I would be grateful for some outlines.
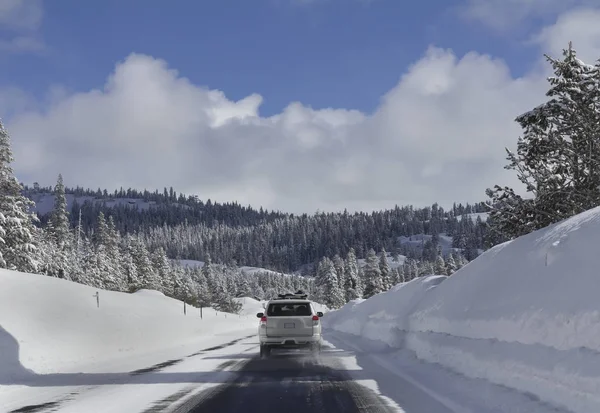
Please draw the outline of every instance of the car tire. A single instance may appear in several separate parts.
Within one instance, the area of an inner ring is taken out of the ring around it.
[[[261,345],[260,348],[260,357],[263,358],[267,358],[269,357],[271,352],[271,348],[265,345]]]
[[[311,347],[311,352],[315,355],[316,355],[320,354],[321,350],[321,344],[319,343],[313,343]]]

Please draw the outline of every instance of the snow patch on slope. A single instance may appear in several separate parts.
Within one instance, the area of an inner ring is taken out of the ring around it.
[[[600,208],[596,208],[557,224],[492,248],[450,277],[419,278],[362,302],[352,302],[324,319],[325,325],[339,331],[378,340],[392,347],[412,349],[420,359],[441,364],[472,378],[480,378],[534,395],[544,401],[580,413],[597,413],[600,409],[600,308],[598,274],[600,263],[597,246],[600,242]]]

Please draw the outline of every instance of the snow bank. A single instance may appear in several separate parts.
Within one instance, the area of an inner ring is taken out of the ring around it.
[[[596,248],[600,241],[600,208],[595,208],[565,221],[491,249],[450,277],[432,277],[417,279],[365,301],[350,303],[340,310],[329,314],[324,321],[325,326],[344,332],[379,340],[388,347],[407,347],[423,360],[439,363],[470,377],[481,378],[534,395],[544,401],[577,413],[597,413],[600,409],[600,258]]]
[[[62,372],[75,372],[80,367],[117,359],[130,357],[194,343],[212,335],[246,329],[254,330],[256,324],[256,318],[217,312],[211,309],[204,309],[202,320],[198,309],[187,306],[185,316],[182,302],[165,296],[158,291],[144,290],[134,294],[110,292],[51,277],[0,270],[0,367],[0,379],[28,375],[27,368],[39,374]],[[95,292],[99,292],[100,308],[97,307]]]
[[[258,312],[264,312],[264,305],[267,301],[260,301],[255,299],[251,297],[242,297],[236,298],[234,300],[241,303],[243,307],[239,314],[255,317]]]

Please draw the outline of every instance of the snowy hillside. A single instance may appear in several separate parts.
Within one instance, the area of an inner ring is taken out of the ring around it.
[[[243,275],[254,275],[258,273],[272,274],[277,275],[288,275],[290,274],[285,274],[275,271],[263,268],[247,266],[240,266],[239,269]],[[203,261],[195,260],[177,259],[179,260],[172,260],[180,265],[185,267],[196,268],[201,267],[205,266]]]
[[[433,235],[421,234],[417,234],[409,237],[405,236],[401,236],[396,239],[402,245],[407,245],[418,250],[422,250],[424,246],[427,241],[431,241]],[[442,254],[445,256],[449,254],[453,251],[460,251],[460,249],[452,248],[452,237],[442,233],[443,234],[439,234],[439,244],[438,244],[442,251]]]
[[[351,302],[340,310],[330,313],[324,321],[326,327],[380,341],[391,347],[407,347],[423,360],[439,363],[467,376],[483,379],[528,393],[544,401],[577,413],[597,413],[600,409],[600,314],[598,272],[600,257],[596,252],[600,237],[600,207],[491,249],[450,277],[430,277],[416,279],[365,301]]]
[[[256,318],[216,312],[211,309],[204,309],[202,320],[198,309],[186,305],[186,316],[183,303],[156,291],[142,290],[132,294],[106,291],[51,277],[0,270],[0,375],[0,381],[28,374],[24,369],[30,369],[39,374],[80,371],[82,367],[105,364],[109,360],[131,360],[142,355],[178,347],[193,346],[225,332],[247,329],[251,335],[255,330]],[[99,292],[100,305],[98,309],[95,292]]]

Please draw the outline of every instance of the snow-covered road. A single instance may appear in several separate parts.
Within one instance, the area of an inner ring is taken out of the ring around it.
[[[221,412],[225,413],[277,411],[311,413],[357,412],[366,413],[404,412],[409,413],[497,413],[504,412],[519,413],[558,412],[522,394],[478,380],[470,380],[429,364],[419,362],[407,352],[385,353],[366,341],[328,331],[323,353],[317,358],[301,352],[278,352],[265,361],[258,358],[258,341],[252,331],[245,330],[237,333],[229,333],[210,338],[212,347],[191,349],[175,358],[172,353],[161,363],[129,371],[110,373],[81,373],[34,375],[25,382],[11,384],[3,383],[0,399],[1,412],[65,412],[69,413],[92,412],[118,413],[125,412]]]

